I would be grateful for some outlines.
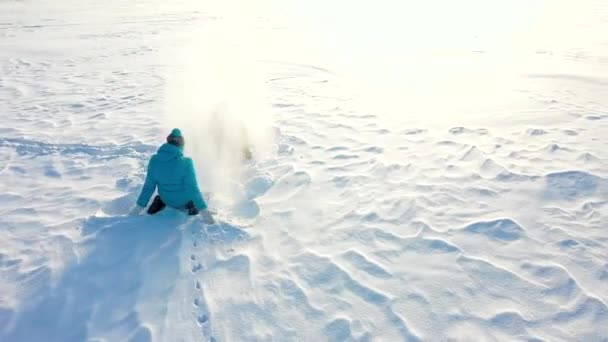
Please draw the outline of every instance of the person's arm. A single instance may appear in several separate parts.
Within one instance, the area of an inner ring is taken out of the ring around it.
[[[142,208],[146,207],[150,199],[156,188],[157,184],[156,179],[152,173],[153,167],[154,157],[152,157],[149,163],[145,180],[141,193],[137,201],[137,205]]]
[[[186,158],[187,168],[185,182],[186,188],[189,195],[194,204],[197,209],[202,211],[207,209],[207,205],[202,196],[197,182],[194,164],[191,158]]]

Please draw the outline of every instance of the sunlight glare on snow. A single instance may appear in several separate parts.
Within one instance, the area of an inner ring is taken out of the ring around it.
[[[421,1],[384,0],[380,1],[322,1],[292,2],[293,12],[316,37],[323,52],[331,56],[324,61],[334,64],[328,67],[344,76],[362,111],[382,113],[384,118],[399,121],[423,120],[427,122],[458,121],[466,118],[491,116],[487,109],[496,107],[497,103],[510,103],[521,101],[511,90],[522,73],[540,66],[529,55],[531,49],[541,43],[555,42],[560,38],[571,40],[578,37],[562,34],[568,31],[560,19],[570,11],[572,6],[565,6],[563,1],[490,1],[474,0],[452,1],[443,0]],[[318,54],[318,49],[310,54]]]

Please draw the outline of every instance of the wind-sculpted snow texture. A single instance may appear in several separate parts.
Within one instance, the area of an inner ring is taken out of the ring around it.
[[[210,207],[217,212],[217,225],[203,225],[200,219],[169,208],[154,216],[127,216],[142,186],[146,163],[168,131],[163,122],[166,75],[180,68],[166,61],[172,50],[190,42],[187,32],[204,25],[223,25],[231,13],[219,14],[189,2],[168,4],[155,1],[106,3],[86,1],[45,4],[28,1],[4,1],[0,5],[0,341],[446,341],[608,341],[608,106],[606,49],[540,47],[531,54],[538,62],[593,65],[595,76],[539,71],[522,75],[513,86],[525,104],[495,108],[486,119],[464,120],[447,118],[440,123],[404,111],[402,121],[359,107],[342,74],[323,64],[261,56],[255,61],[264,74],[271,110],[275,116],[273,154],[243,163],[240,198],[229,206],[216,206],[210,193]],[[581,3],[599,13],[592,22],[599,31],[608,29],[606,4],[589,0]],[[290,34],[261,16],[255,29],[272,38]],[[497,51],[467,51],[476,58]],[[402,106],[407,109],[408,93],[404,93]]]

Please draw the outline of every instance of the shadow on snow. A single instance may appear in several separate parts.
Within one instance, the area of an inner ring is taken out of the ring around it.
[[[81,229],[82,240],[73,244],[77,255],[76,261],[66,267],[57,281],[51,281],[51,269],[45,266],[35,281],[43,285],[15,312],[9,313],[8,323],[0,332],[0,341],[81,341],[98,338],[110,340],[124,340],[124,336],[129,336],[128,341],[150,341],[155,333],[144,324],[146,318],[165,317],[169,299],[180,273],[180,253],[185,238],[190,241],[196,233],[201,240],[201,245],[228,245],[249,236],[238,227],[223,223],[201,229],[200,219],[186,216],[173,210],[166,210],[157,216],[134,216],[92,217],[84,221]]]

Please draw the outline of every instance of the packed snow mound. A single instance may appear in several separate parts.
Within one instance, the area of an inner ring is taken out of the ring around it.
[[[595,195],[599,197],[606,197],[608,194],[608,180],[586,172],[578,171],[566,171],[562,172],[551,173],[546,176],[546,192],[549,197],[555,199],[574,199],[582,197],[589,197]]]
[[[464,230],[471,233],[484,235],[488,237],[488,238],[510,242],[518,240],[525,236],[525,230],[517,223],[510,219],[497,219],[499,220],[477,222],[465,227]]]

